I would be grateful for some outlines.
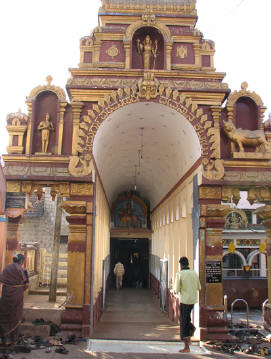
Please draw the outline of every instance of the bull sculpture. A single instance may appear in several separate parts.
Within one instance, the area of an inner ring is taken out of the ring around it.
[[[244,152],[244,145],[249,146],[255,147],[257,152],[268,152],[269,145],[265,137],[264,131],[260,130],[256,130],[252,131],[246,129],[236,128],[232,121],[223,121],[223,126],[224,130],[231,142],[231,153],[236,152],[236,144],[238,147],[239,152]]]

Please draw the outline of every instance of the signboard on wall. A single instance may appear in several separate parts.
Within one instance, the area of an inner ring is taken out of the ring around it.
[[[222,269],[221,262],[219,261],[207,261],[206,264],[206,283],[222,283]]]
[[[19,193],[11,192],[7,192],[6,195],[6,208],[25,208],[26,195],[27,194],[18,192]]]

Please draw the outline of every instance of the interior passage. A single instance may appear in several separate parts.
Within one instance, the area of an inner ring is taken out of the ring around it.
[[[138,288],[124,288],[120,290],[110,290],[108,297],[106,308],[100,321],[94,331],[93,338],[100,339],[144,340],[173,341],[179,341],[179,325],[169,320],[166,313],[162,312],[159,307],[159,302],[154,298],[150,289]]]

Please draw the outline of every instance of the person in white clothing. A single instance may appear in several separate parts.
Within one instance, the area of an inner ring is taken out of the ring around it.
[[[123,264],[119,261],[118,261],[115,266],[114,269],[114,273],[116,277],[116,288],[118,289],[122,288],[122,283],[123,277],[125,273],[125,270]]]

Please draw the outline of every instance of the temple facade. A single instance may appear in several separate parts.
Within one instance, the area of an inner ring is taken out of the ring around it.
[[[239,91],[231,91],[223,81],[225,74],[216,71],[214,65],[215,43],[206,39],[196,27],[197,19],[196,2],[192,0],[102,0],[99,12],[99,24],[90,34],[80,39],[80,61],[78,67],[70,69],[71,76],[66,84],[67,98],[64,89],[53,84],[51,75],[47,77],[45,84],[34,87],[26,99],[28,113],[12,113],[7,116],[7,130],[9,134],[9,145],[4,156],[8,197],[28,198],[34,195],[41,199],[44,188],[49,187],[52,198],[62,196],[61,207],[65,212],[68,224],[67,265],[67,292],[71,295],[61,320],[66,329],[78,327],[84,335],[89,335],[101,315],[113,266],[119,258],[130,267],[125,285],[149,287],[161,298],[161,307],[169,312],[172,318],[176,318],[177,308],[173,287],[179,257],[184,255],[188,257],[192,267],[199,273],[202,288],[195,311],[194,322],[200,328],[198,335],[202,340],[228,336],[224,314],[222,271],[226,237],[223,233],[228,216],[239,201],[241,192],[246,192],[249,203],[261,203],[256,215],[263,218],[264,234],[261,238],[261,253],[267,255],[270,267],[271,234],[270,230],[271,126],[263,123],[265,108],[259,95],[249,90],[247,82],[242,83]],[[18,226],[28,208],[10,200],[8,207],[8,229],[6,251],[6,265],[19,245]],[[140,273],[135,274],[134,263],[139,263]]]

